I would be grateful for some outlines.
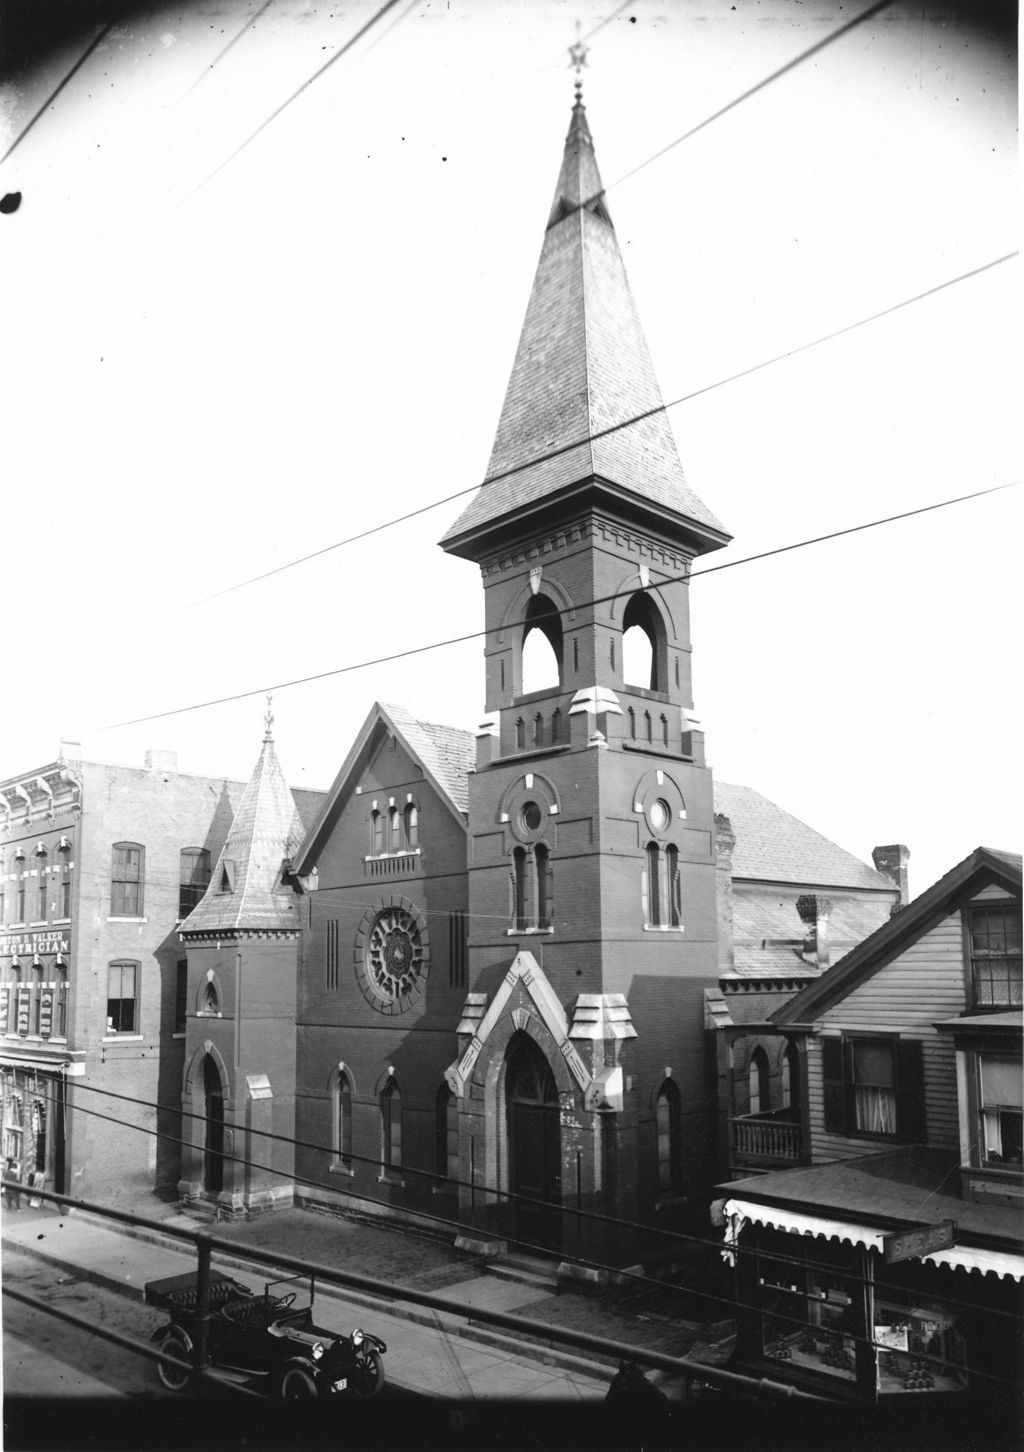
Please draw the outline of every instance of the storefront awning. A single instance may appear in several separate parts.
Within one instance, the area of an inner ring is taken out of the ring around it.
[[[882,1252],[883,1231],[839,1219],[738,1199],[727,1199],[723,1208],[726,1224],[726,1253],[735,1244],[745,1223],[751,1223],[791,1233],[838,1240]],[[956,1269],[1024,1281],[1024,1255],[965,1246],[956,1246],[921,1257],[926,1261]]]

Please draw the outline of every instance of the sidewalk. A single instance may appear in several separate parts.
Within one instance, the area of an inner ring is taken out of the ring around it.
[[[720,1365],[725,1360],[727,1327],[680,1319],[680,1292],[671,1287],[647,1284],[560,1292],[541,1265],[486,1263],[446,1241],[380,1222],[329,1216],[299,1209],[279,1210],[254,1220],[202,1225],[153,1198],[137,1210],[148,1219],[194,1231],[209,1228],[215,1245],[226,1240],[353,1272],[395,1285],[442,1296],[464,1308],[497,1311],[655,1351]],[[578,1353],[538,1334],[526,1340],[460,1316],[320,1283],[316,1299],[336,1303],[354,1323],[362,1319],[374,1329],[385,1319],[394,1327],[381,1332],[390,1345],[400,1343],[402,1325],[444,1329],[446,1344],[460,1343],[463,1375],[468,1342],[477,1344],[472,1367],[472,1394],[509,1396],[509,1356],[533,1371],[519,1377],[526,1395],[551,1395],[553,1379],[579,1378],[579,1394],[603,1395],[617,1367],[617,1357]],[[195,1254],[186,1243],[144,1227],[117,1227],[77,1208],[63,1215],[47,1207],[2,1215],[2,1239],[73,1274],[141,1299],[146,1281],[195,1266]],[[215,1263],[248,1271],[255,1284],[271,1274],[244,1260],[244,1252],[214,1252]],[[456,1369],[450,1363],[442,1394],[467,1394]],[[404,1357],[388,1355],[388,1374],[401,1383]],[[693,1313],[693,1299],[688,1296],[683,1307]]]

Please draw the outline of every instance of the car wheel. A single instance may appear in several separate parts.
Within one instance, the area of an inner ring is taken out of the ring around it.
[[[189,1385],[192,1379],[191,1373],[162,1362],[157,1362],[157,1373],[164,1387],[173,1392],[183,1392]],[[160,1351],[186,1362],[191,1362],[191,1346],[183,1334],[172,1330],[162,1340],[159,1347]]]
[[[375,1397],[383,1387],[386,1380],[381,1355],[375,1350],[367,1350],[357,1361],[351,1377],[351,1385],[356,1395],[364,1399]]]
[[[282,1377],[280,1387],[280,1395],[283,1400],[314,1401],[318,1397],[314,1378],[307,1368],[295,1365],[287,1368]]]

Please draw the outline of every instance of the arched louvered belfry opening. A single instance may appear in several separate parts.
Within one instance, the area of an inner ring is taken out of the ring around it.
[[[553,1250],[561,1246],[561,1148],[558,1094],[554,1075],[542,1052],[528,1034],[520,1031],[511,1036],[506,1054],[506,1098],[508,1119],[509,1187],[514,1197],[512,1203],[512,1221],[516,1240]]]

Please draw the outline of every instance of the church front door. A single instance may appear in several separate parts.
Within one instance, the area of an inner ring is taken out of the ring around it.
[[[518,1033],[509,1045],[507,1087],[510,1160],[510,1188],[514,1196],[512,1220],[515,1237],[526,1251],[534,1246],[556,1251],[561,1246],[561,1155],[558,1096],[553,1074],[539,1049],[527,1035]]]

